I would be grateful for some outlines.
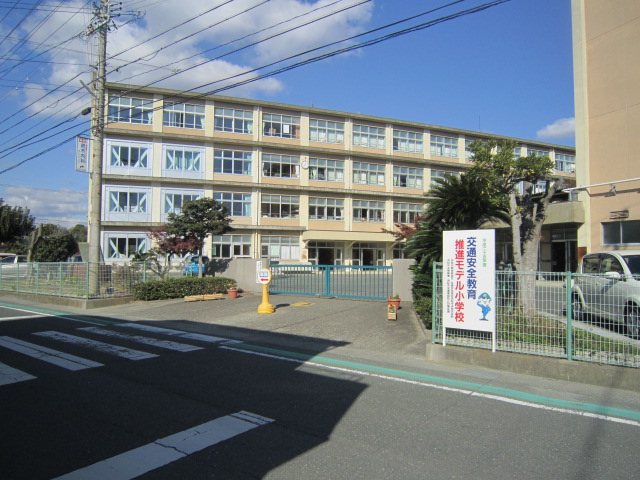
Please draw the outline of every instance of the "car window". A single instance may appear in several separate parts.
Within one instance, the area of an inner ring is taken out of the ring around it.
[[[610,255],[603,255],[600,268],[600,273],[605,274],[603,273],[612,272],[623,273],[623,269],[621,264],[616,258]]]
[[[14,263],[14,257],[6,257],[1,260],[1,263]]]
[[[27,261],[27,257],[25,256],[18,256],[17,261],[17,263],[26,263]]]
[[[634,275],[640,275],[640,255],[630,255],[626,256],[623,256],[623,258],[627,264],[631,274]]]
[[[594,274],[599,273],[599,260],[600,260],[598,255],[594,255],[592,256],[585,256],[583,259],[583,266],[582,273],[590,274]]]

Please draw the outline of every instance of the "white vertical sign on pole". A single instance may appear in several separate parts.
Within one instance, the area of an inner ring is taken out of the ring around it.
[[[495,230],[459,230],[443,232],[443,342],[445,346],[447,328],[491,332],[493,337],[493,352],[496,347],[495,257]]]
[[[75,170],[81,172],[87,172],[88,160],[89,138],[78,136],[76,139],[76,165]]]

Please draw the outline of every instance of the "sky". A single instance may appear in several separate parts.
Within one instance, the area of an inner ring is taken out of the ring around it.
[[[114,8],[108,40],[107,81],[205,92],[358,113],[574,146],[574,107],[570,0],[124,0]],[[79,113],[92,102],[82,83],[91,83],[91,66],[96,63],[96,37],[87,35],[93,18],[92,0],[0,0],[0,196],[8,205],[28,207],[38,223],[54,223],[67,227],[87,223],[88,173],[75,172],[75,135],[87,134],[90,118]],[[346,51],[296,67],[295,63],[342,49]],[[295,67],[280,73],[273,72],[284,67]],[[242,80],[243,85],[225,89]]]

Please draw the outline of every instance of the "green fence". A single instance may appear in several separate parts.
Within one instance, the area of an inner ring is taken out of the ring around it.
[[[160,266],[155,262],[148,262],[117,264],[78,262],[60,262],[58,263],[24,263],[0,265],[0,290],[89,299],[94,298],[106,298],[132,295],[131,288],[134,283],[164,278],[182,276],[179,268],[167,266]],[[97,285],[91,287],[92,278],[97,279]]]
[[[496,332],[497,350],[593,362],[604,364],[640,367],[640,345],[634,325],[640,317],[637,307],[634,303],[633,290],[640,279],[563,273],[497,271],[496,276]],[[433,273],[433,343],[443,343],[442,306],[442,294],[443,278],[441,266],[437,265]],[[492,349],[491,334],[461,329],[447,328],[447,344]],[[528,302],[522,302],[525,296]],[[593,289],[586,288],[595,285]]]

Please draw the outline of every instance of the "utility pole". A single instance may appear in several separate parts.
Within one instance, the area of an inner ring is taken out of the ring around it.
[[[88,237],[89,269],[89,295],[94,296],[99,294],[99,263],[104,260],[101,258],[100,239],[102,203],[102,179],[105,109],[106,59],[107,36],[110,20],[109,0],[100,0],[100,5],[96,6],[96,10],[92,25],[88,31],[89,36],[97,32],[98,36],[98,57],[92,80],[92,107],[91,150],[92,154],[90,166]]]

